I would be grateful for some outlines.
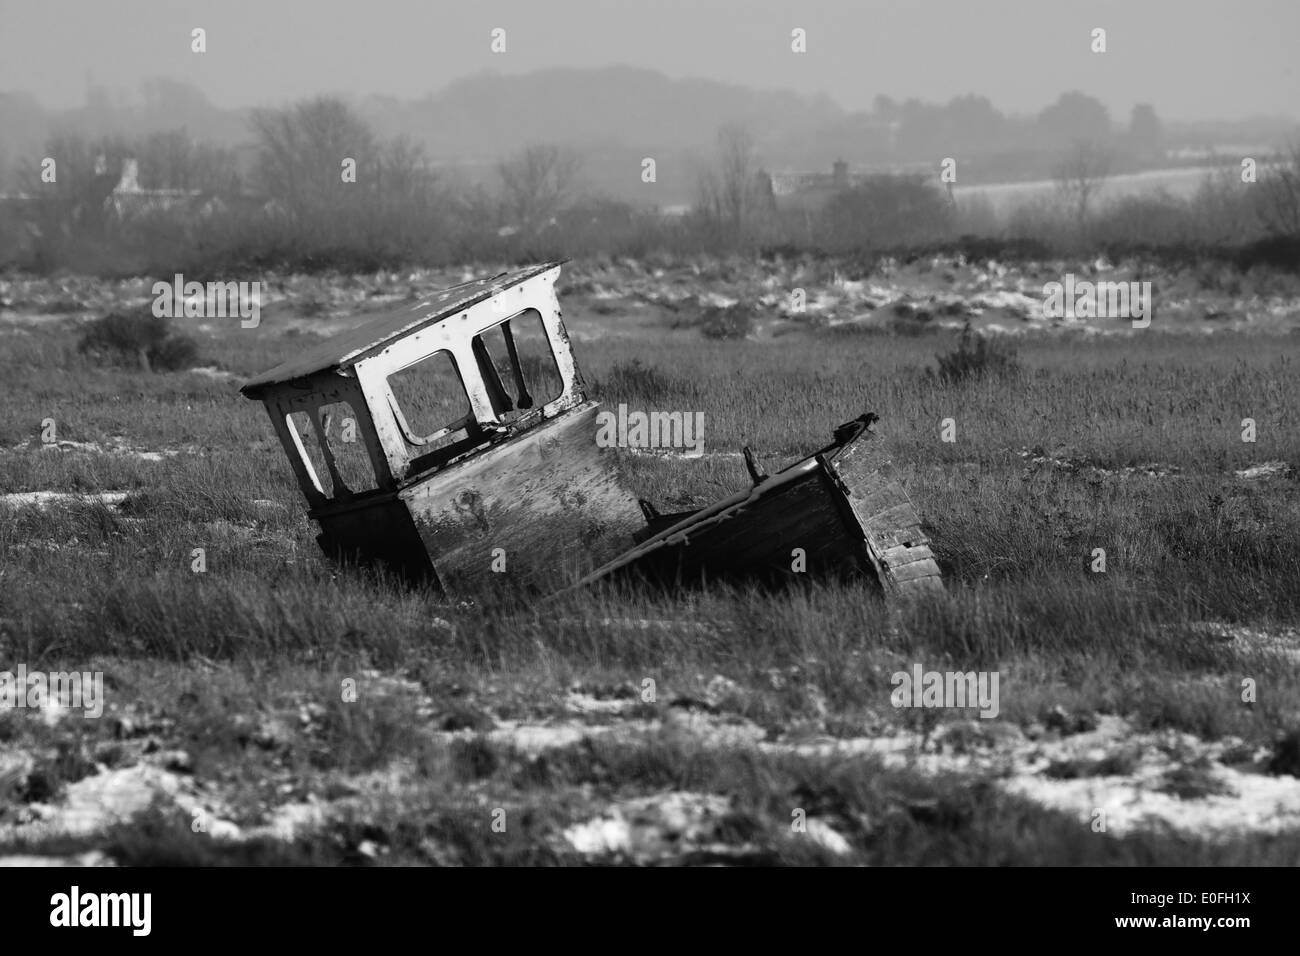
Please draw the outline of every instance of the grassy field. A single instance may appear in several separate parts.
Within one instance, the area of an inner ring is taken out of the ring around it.
[[[559,286],[585,375],[602,402],[704,413],[706,456],[699,460],[628,457],[621,463],[634,490],[669,510],[701,505],[745,485],[742,444],[773,469],[827,442],[832,427],[869,409],[934,542],[950,593],[933,606],[888,608],[862,586],[813,582],[783,592],[712,590],[670,595],[599,589],[545,605],[450,602],[328,564],[261,406],[238,396],[237,382],[293,354],[334,320],[269,315],[256,330],[230,324],[196,334],[203,362],[232,376],[110,368],[79,354],[74,319],[0,323],[0,494],[54,490],[87,496],[37,507],[0,503],[0,668],[104,670],[108,701],[103,720],[0,712],[0,853],[99,854],[102,861],[432,863],[695,862],[1065,864],[1300,864],[1300,392],[1294,335],[1136,333],[1102,338],[1047,332],[1019,337],[1017,369],[947,385],[928,372],[956,336],[810,327],[765,340],[711,341],[655,312],[613,336],[610,305],[566,292]],[[999,672],[1001,713],[894,709],[890,675],[920,662],[926,669]],[[62,445],[41,444],[47,418]],[[100,492],[126,492],[120,505],[96,500]]]
[[[1122,197],[1141,196],[1162,190],[1173,196],[1186,197],[1195,193],[1208,176],[1223,167],[1200,167],[1157,169],[1111,176],[1104,181],[1104,192],[1108,201]],[[997,210],[1004,211],[1029,199],[1050,199],[1059,189],[1058,182],[1049,179],[1031,181],[955,187],[954,194],[960,199],[976,197],[986,200]]]

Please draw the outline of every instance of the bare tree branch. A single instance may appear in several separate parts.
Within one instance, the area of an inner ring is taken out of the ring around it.
[[[1076,220],[1081,226],[1086,220],[1093,200],[1111,173],[1114,158],[1109,150],[1096,141],[1076,141],[1069,152],[1054,168],[1053,175],[1059,192],[1074,212]]]
[[[511,224],[529,231],[535,231],[545,226],[568,203],[581,163],[580,157],[571,150],[552,145],[533,145],[498,164],[498,173],[502,182],[504,212]]]

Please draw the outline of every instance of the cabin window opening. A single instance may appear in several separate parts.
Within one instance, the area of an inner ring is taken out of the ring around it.
[[[488,329],[473,338],[473,350],[495,412],[501,421],[510,423],[530,414],[539,413],[545,405],[559,397],[563,391],[563,382],[551,343],[540,314],[535,310],[529,310]]]
[[[297,411],[287,414],[286,419],[289,428],[296,438],[297,449],[306,468],[310,479],[316,490],[328,498],[335,497],[335,488],[331,473],[330,464],[332,460],[326,447],[322,446],[309,412]]]
[[[378,486],[377,476],[369,452],[366,434],[363,430],[363,422],[349,402],[336,402],[320,406],[318,412],[322,431],[326,437],[326,443],[342,482],[351,493],[360,493],[375,490]]]
[[[466,389],[452,354],[445,350],[440,350],[390,375],[387,380],[392,396],[392,409],[406,440],[426,453],[466,439],[474,422]]]

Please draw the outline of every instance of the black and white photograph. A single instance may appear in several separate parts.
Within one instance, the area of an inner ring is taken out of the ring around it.
[[[149,937],[173,868],[244,873],[222,888],[280,869],[855,868],[880,894],[915,870],[961,870],[972,899],[1026,869],[1121,874],[1136,888],[1069,904],[1112,937],[1169,927],[1231,945],[1262,926],[1242,874],[1300,864],[1300,6],[1290,0],[806,0],[369,0],[0,0],[0,864],[44,881],[32,925]]]

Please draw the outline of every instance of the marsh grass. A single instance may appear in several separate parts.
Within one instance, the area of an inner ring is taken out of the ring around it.
[[[198,363],[198,348],[194,338],[173,333],[168,320],[144,309],[131,312],[114,312],[93,321],[87,325],[78,344],[78,349],[99,361],[137,367],[144,372],[188,369]]]
[[[868,410],[882,416],[875,430],[930,531],[950,592],[931,606],[888,608],[861,586],[816,582],[780,591],[710,588],[674,595],[605,586],[542,603],[508,599],[464,605],[330,564],[318,553],[302,502],[260,407],[237,396],[236,386],[177,371],[150,375],[99,365],[76,351],[76,327],[52,323],[11,339],[0,361],[8,412],[0,426],[0,492],[128,490],[120,509],[89,501],[34,510],[0,506],[0,658],[55,668],[106,659],[117,674],[116,704],[168,713],[168,736],[192,748],[199,777],[233,779],[246,794],[249,820],[266,794],[258,776],[327,789],[335,779],[409,761],[425,789],[336,826],[327,840],[216,851],[160,809],[146,826],[114,831],[110,852],[124,862],[360,862],[358,842],[379,839],[395,862],[572,862],[553,837],[557,827],[595,811],[589,787],[626,795],[670,786],[731,794],[736,832],[754,835],[759,862],[826,862],[823,852],[769,836],[788,826],[791,801],[827,808],[864,863],[1295,862],[1295,840],[1246,838],[1220,846],[1153,835],[1101,842],[1070,821],[965,780],[921,780],[868,765],[656,749],[573,751],[538,764],[494,743],[430,746],[408,706],[391,700],[334,706],[339,679],[365,667],[412,675],[444,710],[437,720],[473,729],[485,713],[546,718],[573,683],[657,684],[689,697],[719,673],[741,687],[727,707],[777,734],[800,723],[851,736],[899,724],[888,676],[907,664],[1002,672],[1002,720],[1029,725],[1053,709],[1123,714],[1139,728],[1178,728],[1210,739],[1232,734],[1262,745],[1300,724],[1300,665],[1214,636],[1194,625],[1217,620],[1268,630],[1300,623],[1300,491],[1293,477],[1243,482],[1232,471],[1263,460],[1300,463],[1300,382],[1289,354],[1265,337],[1141,335],[1122,340],[1023,337],[1015,375],[927,376],[940,336],[838,338],[811,333],[772,342],[644,339],[584,343],[582,367],[603,403],[702,411],[711,452],[751,445],[770,470],[825,444],[834,426]],[[634,493],[668,506],[697,506],[746,484],[737,459],[655,460],[641,457],[620,462]],[[204,335],[203,351],[221,367],[252,375],[298,348],[270,324]],[[325,706],[301,747],[259,749],[240,717],[295,709],[307,700]],[[182,452],[155,462],[122,452],[43,449],[38,441],[42,419],[55,418],[60,438]],[[524,820],[505,842],[487,832],[474,793],[494,786]],[[54,790],[79,767],[74,752],[48,765]],[[1269,688],[1252,707],[1239,699],[1243,676]],[[956,419],[957,441],[941,441],[940,420]],[[1173,469],[1160,475],[1122,470],[1155,462]],[[1244,417],[1257,421],[1257,442],[1241,441]],[[1105,573],[1090,570],[1096,548],[1106,550]],[[194,548],[205,549],[206,571],[192,571]],[[1194,773],[1173,788],[1205,785]]]

